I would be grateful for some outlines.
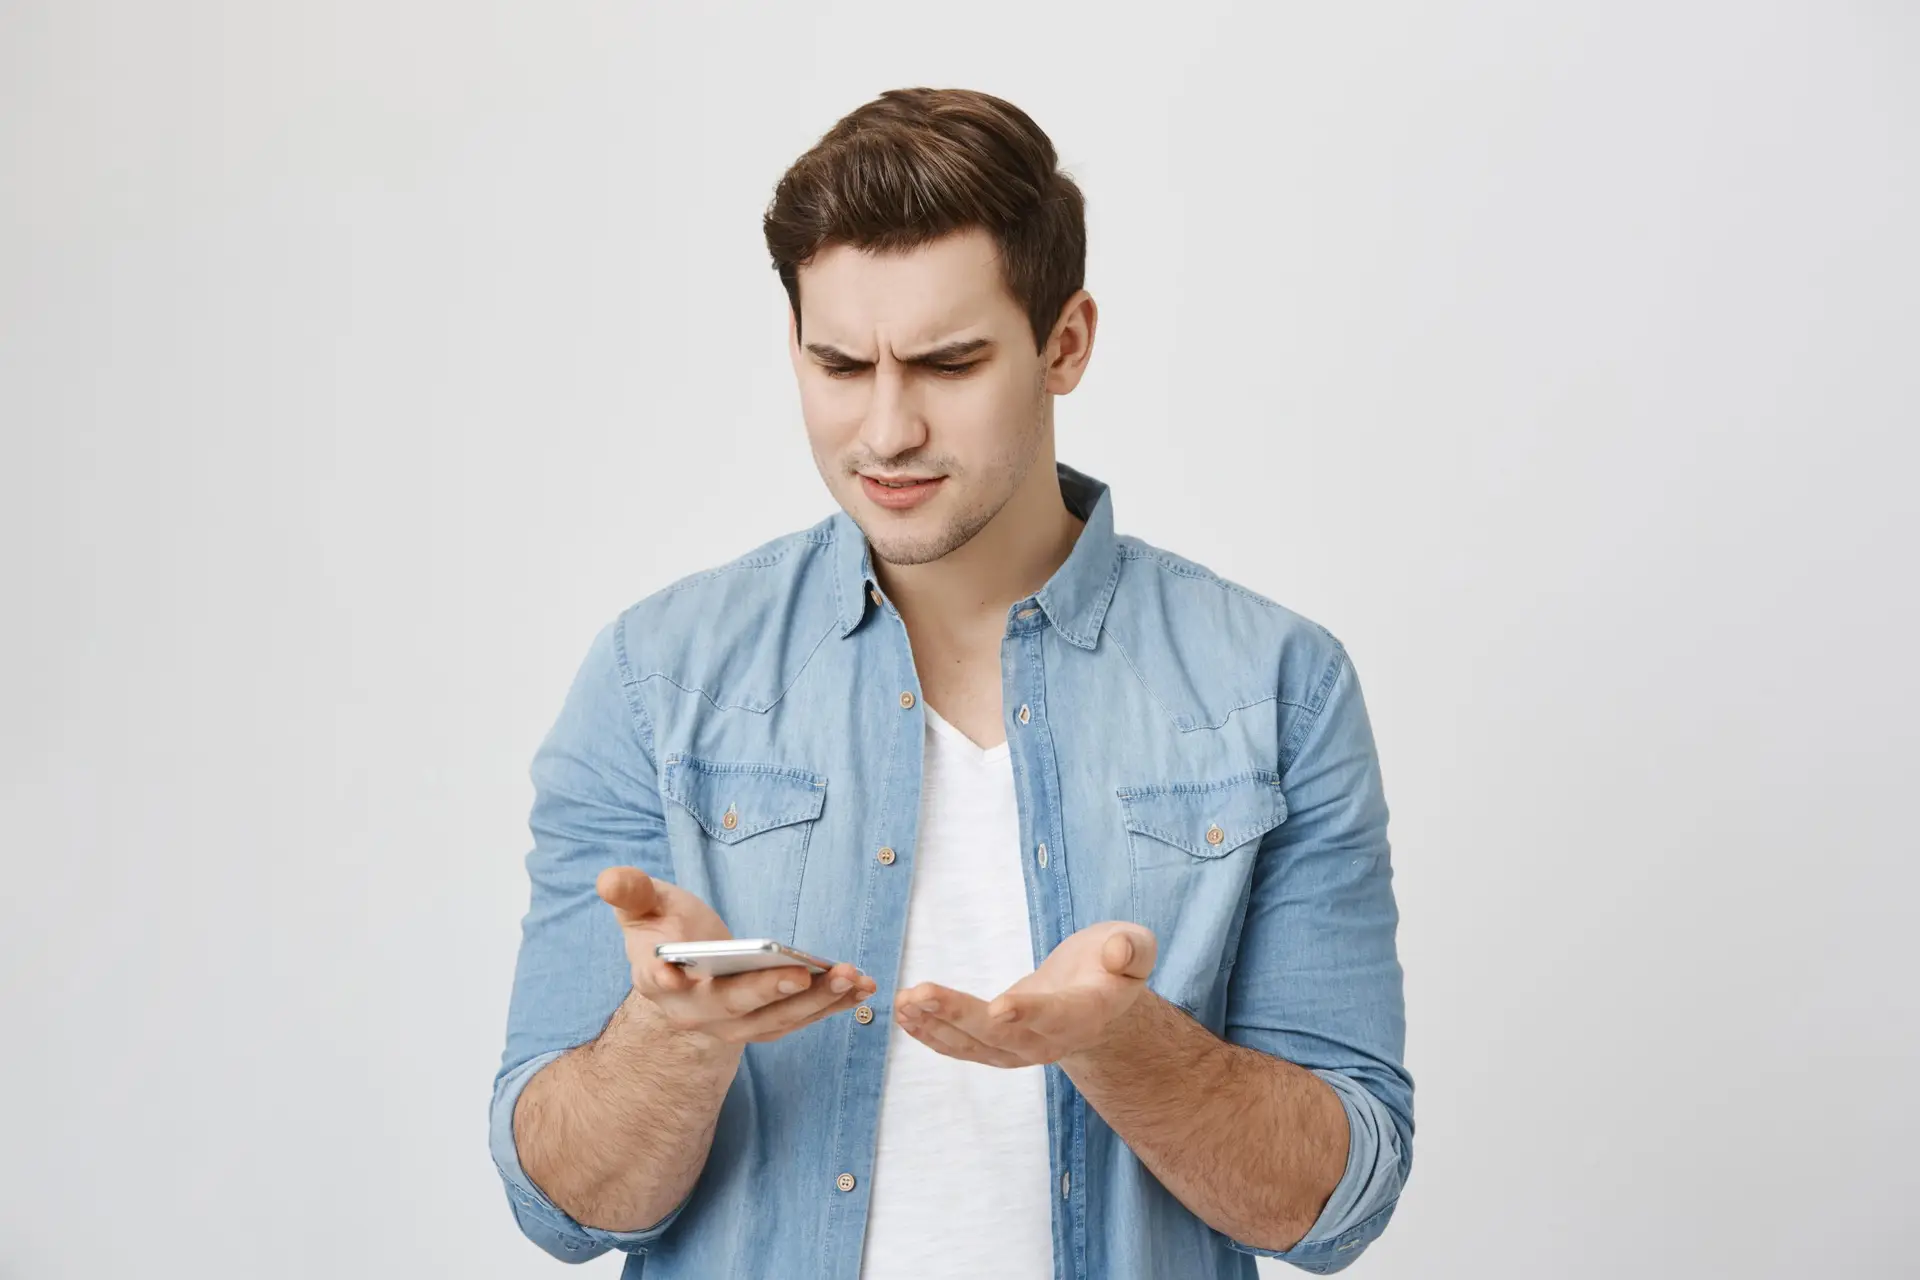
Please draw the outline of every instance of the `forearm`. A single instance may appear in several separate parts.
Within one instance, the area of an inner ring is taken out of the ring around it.
[[[1061,1059],[1059,1064],[1100,1115],[1169,1191],[1201,1219],[1235,1240],[1276,1251],[1291,1249],[1310,1229],[1344,1174],[1349,1136],[1345,1108],[1333,1090],[1305,1068],[1220,1039],[1150,989],[1139,996],[1101,1047]]]
[[[686,1195],[704,1167],[720,1109],[743,1050],[704,1034],[680,1032],[668,1024],[649,1000],[630,992],[599,1037],[564,1054],[537,1072],[521,1092],[513,1116],[514,1143],[524,1172],[559,1207],[583,1225],[614,1231],[640,1230],[663,1219]]]

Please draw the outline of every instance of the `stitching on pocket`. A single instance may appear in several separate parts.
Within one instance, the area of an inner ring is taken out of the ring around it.
[[[686,810],[709,837],[729,846],[777,828],[818,819],[823,809],[827,779],[808,770],[766,763],[709,761],[675,752],[667,757],[665,795]],[[711,790],[725,778],[758,779],[762,797],[773,807],[773,816],[753,815],[745,824],[728,830],[724,825],[725,809],[712,813],[721,800]],[[777,782],[768,796],[767,782]],[[702,780],[690,785],[689,778]]]
[[[1268,770],[1249,770],[1215,781],[1122,787],[1115,791],[1122,804],[1122,823],[1130,838],[1139,834],[1172,846],[1198,860],[1211,860],[1229,854],[1281,824],[1288,814],[1278,774]],[[1207,839],[1208,833],[1217,829],[1222,835],[1217,843]]]

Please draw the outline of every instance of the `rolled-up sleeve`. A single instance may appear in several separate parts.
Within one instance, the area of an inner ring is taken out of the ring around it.
[[[1315,1224],[1295,1247],[1282,1253],[1228,1240],[1236,1250],[1281,1259],[1316,1274],[1341,1270],[1384,1230],[1411,1169],[1413,1080],[1403,1066],[1405,1027],[1402,976],[1395,943],[1398,920],[1387,839],[1388,814],[1375,742],[1357,676],[1338,643],[1291,731],[1281,772],[1288,817],[1262,841],[1228,994],[1225,1038],[1309,1069],[1339,1095],[1349,1123],[1348,1161],[1343,1175]]]
[[[668,881],[671,870],[647,720],[626,673],[623,620],[601,630],[573,680],[560,714],[535,754],[532,772],[535,794],[529,822],[535,844],[525,859],[531,885],[509,1006],[506,1045],[492,1091],[488,1144],[517,1223],[530,1240],[559,1260],[581,1263],[613,1249],[639,1252],[668,1229],[686,1205],[685,1200],[660,1222],[641,1230],[618,1232],[584,1226],[556,1206],[527,1175],[519,1160],[513,1129],[514,1108],[529,1079],[565,1052],[596,1037],[631,989],[630,969],[617,923],[594,889],[599,873],[608,866],[629,864]]]
[[[565,1051],[555,1050],[530,1060],[498,1079],[492,1112],[490,1142],[492,1156],[503,1180],[514,1216],[523,1234],[549,1254],[566,1262],[583,1262],[615,1249],[634,1253],[660,1238],[684,1209],[692,1193],[659,1222],[640,1230],[620,1232],[584,1226],[556,1206],[530,1179],[519,1164],[512,1128],[513,1109],[522,1090],[535,1073]]]

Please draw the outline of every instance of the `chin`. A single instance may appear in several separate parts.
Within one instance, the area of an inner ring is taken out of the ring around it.
[[[877,537],[869,530],[868,537],[875,559],[891,565],[905,566],[929,563],[945,556],[965,539],[955,540],[955,530],[937,525],[924,534],[910,534],[897,531]]]
[[[904,566],[924,564],[939,560],[969,540],[973,531],[949,513],[922,510],[912,514],[903,521],[896,512],[882,511],[874,513],[879,519],[866,518],[856,521],[862,527],[876,559],[891,565]]]

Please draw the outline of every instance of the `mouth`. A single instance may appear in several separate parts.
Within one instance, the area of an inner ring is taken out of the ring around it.
[[[877,505],[891,509],[903,509],[918,505],[929,498],[944,481],[945,477],[915,477],[911,476],[889,477],[860,473],[862,487],[868,498]]]

